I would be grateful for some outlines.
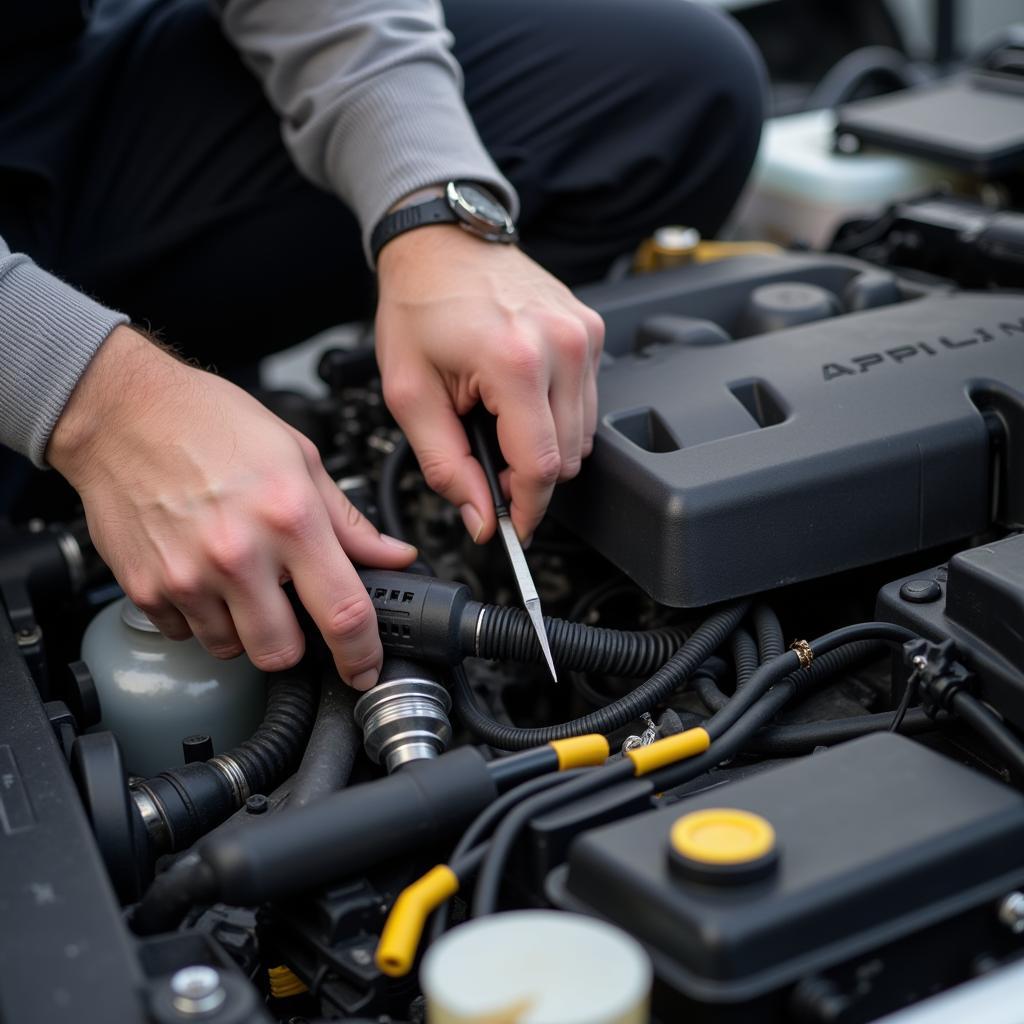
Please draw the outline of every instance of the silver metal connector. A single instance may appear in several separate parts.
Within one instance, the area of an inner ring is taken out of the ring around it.
[[[366,752],[374,762],[383,765],[389,773],[412,761],[435,758],[446,750],[451,740],[451,728],[448,716],[451,706],[451,699],[446,689],[417,664],[403,660],[398,667],[393,663],[385,666],[385,676],[391,676],[363,695],[356,704],[354,711],[355,722],[362,728]]]

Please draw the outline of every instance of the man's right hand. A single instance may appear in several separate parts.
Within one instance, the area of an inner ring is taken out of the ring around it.
[[[83,500],[92,541],[130,598],[173,640],[195,635],[213,655],[227,659],[245,651],[258,667],[271,672],[293,666],[303,655],[304,638],[281,584],[290,579],[331,650],[341,678],[357,689],[369,689],[377,680],[383,659],[374,610],[348,556],[370,566],[399,569],[413,561],[415,548],[381,534],[343,496],[325,470],[314,445],[233,384],[175,359],[129,327],[119,327],[107,338],[79,382],[50,439],[46,459],[71,482]]]

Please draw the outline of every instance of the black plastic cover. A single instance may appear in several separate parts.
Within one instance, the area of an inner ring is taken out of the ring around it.
[[[906,626],[935,641],[953,639],[965,664],[977,674],[980,696],[998,707],[1002,714],[1024,729],[1024,539],[1023,533],[993,543],[978,546],[955,555],[949,563],[888,583],[878,595],[877,617]]]
[[[862,142],[926,158],[983,176],[1002,174],[1024,165],[1024,79],[981,72],[970,72],[954,78],[879,97],[862,100],[840,108],[836,133],[853,135]]]
[[[713,344],[661,343],[631,354],[624,339],[649,317],[667,313],[724,318],[730,295],[734,312],[730,331],[756,283],[790,277],[844,294],[846,307],[878,277],[878,271],[855,272],[856,262],[803,257],[747,257],[722,264],[677,270],[587,291],[586,297],[608,320],[610,359],[599,377],[600,420],[593,454],[576,481],[557,489],[553,512],[663,604],[698,607],[934,547],[984,530],[993,521],[991,441],[983,410],[996,404],[1009,429],[1006,491],[1014,498],[1004,510],[1010,520],[1024,518],[1022,440],[1015,435],[1024,419],[1024,294],[939,293],[732,342]]]
[[[659,976],[674,989],[695,1001],[724,1004],[742,1003],[904,937],[923,942],[928,929],[974,908],[985,907],[985,920],[995,916],[990,904],[1024,881],[1020,850],[1024,837],[1024,795],[901,736],[886,733],[873,735],[697,795],[672,806],[584,833],[572,846],[566,875],[552,878],[548,889],[559,905],[605,917],[635,935],[651,950]],[[739,808],[761,815],[775,828],[779,865],[767,878],[725,886],[692,881],[671,868],[668,837],[672,824],[685,813],[709,807]]]

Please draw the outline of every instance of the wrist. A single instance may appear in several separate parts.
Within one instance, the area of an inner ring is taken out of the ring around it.
[[[123,324],[115,328],[98,349],[74,389],[51,434],[45,456],[48,463],[73,483],[81,467],[88,462],[101,440],[115,435],[119,424],[136,404],[152,387],[156,373],[166,366],[172,368],[178,365],[175,360],[139,332]]]
[[[401,209],[429,200],[443,197],[445,193],[445,185],[439,184],[418,189],[405,195],[387,209],[389,214]]]

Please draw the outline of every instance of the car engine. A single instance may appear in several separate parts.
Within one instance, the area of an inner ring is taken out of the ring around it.
[[[667,1021],[851,1023],[874,1020],[961,985],[1003,979],[1024,954],[1024,247],[1024,216],[944,195],[929,195],[839,231],[830,251],[763,250],[621,274],[579,291],[607,322],[597,442],[578,479],[561,488],[528,553],[560,679],[552,684],[498,542],[479,550],[467,540],[456,512],[428,489],[382,400],[370,336],[324,353],[321,396],[265,390],[260,399],[315,441],[337,486],[377,524],[417,545],[422,557],[408,573],[360,570],[376,611],[386,658],[381,684],[361,697],[341,685],[311,630],[308,656],[296,670],[263,677],[245,661],[214,662],[194,642],[167,642],[125,598],[91,546],[74,497],[48,482],[24,499],[0,530],[0,907],[0,1018],[13,1021],[393,1022],[529,1020],[517,996],[586,964],[594,1001],[544,1021],[648,1020]],[[508,1002],[484,1014],[466,993],[508,987]],[[633,966],[647,982],[615,981]]]

